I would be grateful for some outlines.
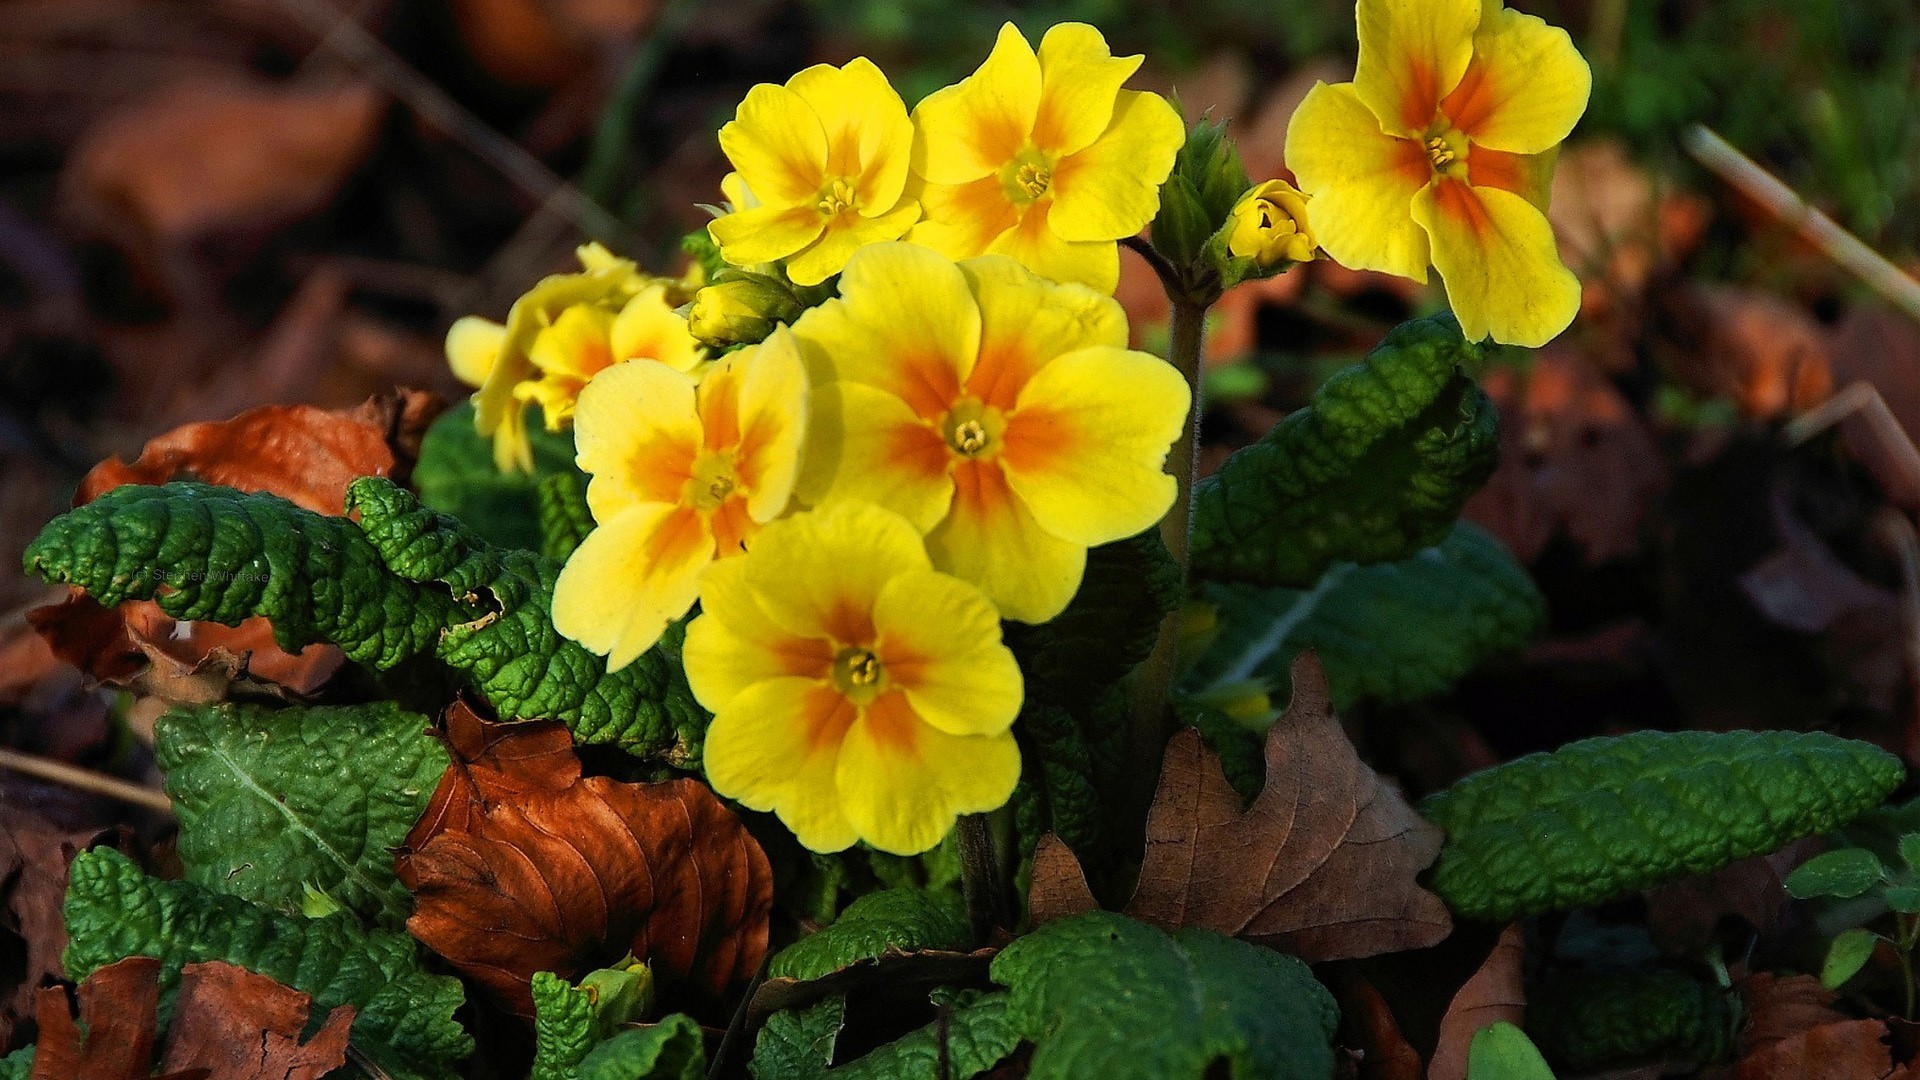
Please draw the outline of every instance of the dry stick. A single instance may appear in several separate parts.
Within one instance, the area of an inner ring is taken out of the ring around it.
[[[381,86],[406,104],[418,117],[447,134],[542,204],[561,213],[584,233],[611,243],[629,243],[633,236],[623,223],[559,176],[522,147],[485,125],[435,84],[418,73],[356,21],[321,0],[278,0],[279,4],[320,39],[317,48],[331,50],[372,77]]]
[[[1695,125],[1682,134],[1683,147],[1700,163],[1759,204],[1820,249],[1827,256],[1915,318],[1920,320],[1920,283],[1830,218],[1808,204],[1794,191],[1704,125]]]
[[[163,792],[101,773],[0,747],[0,769],[6,769],[63,786],[105,796],[162,813],[172,813],[171,802]]]

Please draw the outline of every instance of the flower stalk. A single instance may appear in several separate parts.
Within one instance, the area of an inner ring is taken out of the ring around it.
[[[956,829],[960,856],[963,892],[975,945],[989,944],[996,929],[1011,928],[1012,912],[1010,891],[999,857],[991,821],[985,813],[971,813],[960,816]]]

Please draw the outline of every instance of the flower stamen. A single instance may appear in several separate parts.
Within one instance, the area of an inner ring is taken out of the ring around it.
[[[831,681],[839,692],[860,704],[865,704],[880,693],[886,667],[872,650],[864,647],[850,646],[840,650],[835,659],[831,671]]]
[[[844,212],[857,207],[857,197],[852,187],[845,178],[836,178],[822,190],[820,198],[816,205],[822,216],[835,217]]]
[[[1443,136],[1435,136],[1428,139],[1425,144],[1431,164],[1436,169],[1441,169],[1453,163],[1456,159],[1456,154]]]
[[[951,441],[954,449],[964,455],[972,456],[983,450],[989,441],[989,437],[983,425],[978,420],[969,420],[955,427]]]

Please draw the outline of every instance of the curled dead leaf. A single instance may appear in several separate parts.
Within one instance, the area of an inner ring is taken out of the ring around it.
[[[457,706],[447,718],[456,757],[398,859],[398,871],[417,901],[408,928],[416,937],[519,1014],[532,1016],[529,980],[539,970],[574,978],[629,953],[651,962],[655,972],[716,996],[756,972],[766,951],[773,882],[767,858],[739,821],[705,785],[691,778],[643,785],[581,775],[578,758],[560,746],[566,729],[541,722],[505,725],[485,721]]]
[[[19,976],[0,1004],[0,1050],[14,1042],[17,1027],[34,1013],[36,989],[47,980],[64,976],[61,957],[67,943],[63,908],[69,865],[77,852],[97,845],[118,843],[123,835],[112,830],[62,828],[10,802],[0,802],[0,943],[0,954],[18,957],[13,973]]]
[[[1888,1026],[1880,1020],[1863,1019],[1824,1024],[1767,1044],[1739,1059],[1732,1071],[1733,1080],[1883,1080],[1895,1071],[1887,1041]]]
[[[185,965],[161,1067],[167,1074],[203,1068],[209,1080],[319,1080],[346,1063],[350,1031],[356,1012],[351,1004],[332,1009],[314,1033],[303,1042],[301,1036],[308,1026],[311,998],[268,977],[222,962]]]
[[[1772,295],[1735,286],[1708,284],[1672,289],[1665,296],[1665,327],[1672,347],[1667,352],[1674,378],[1697,393],[1730,399],[1748,416],[1766,418],[1781,417],[1814,407],[1831,395],[1835,386],[1827,334],[1804,308]]]
[[[1485,961],[1454,996],[1440,1022],[1439,1038],[1427,1072],[1427,1080],[1466,1080],[1468,1057],[1473,1036],[1486,1026],[1503,1021],[1519,1026],[1524,1020],[1525,998],[1523,983],[1524,935],[1518,923],[1505,928]]]
[[[36,1013],[40,1034],[30,1080],[147,1080],[151,1073],[158,1017],[160,961],[145,957],[131,957],[95,971],[78,988],[79,1024],[74,1018],[65,986],[46,987],[36,992]]]
[[[1833,1007],[1838,995],[1824,988],[1815,976],[1804,974],[1777,975],[1771,972],[1753,972],[1737,982],[1735,988],[1741,999],[1744,1021],[1739,1036],[1739,1052],[1744,1058],[1785,1039],[1796,1037],[1814,1029],[1845,1021],[1850,1018]]]

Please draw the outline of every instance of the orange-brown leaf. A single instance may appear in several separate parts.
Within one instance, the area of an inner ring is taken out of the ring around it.
[[[62,985],[40,989],[36,996],[36,1017],[41,1031],[30,1080],[145,1080],[150,1076],[156,1035],[160,962],[149,957],[131,957],[97,970],[78,987],[79,1019],[88,1028],[84,1038],[70,1010],[67,990]]]
[[[577,758],[556,748],[565,731],[546,724],[488,724],[458,710],[450,718],[456,757],[397,863],[402,880],[416,895],[416,910],[407,927],[415,936],[518,1013],[532,1015],[529,981],[538,970],[573,978],[631,953],[652,963],[656,972],[715,995],[753,974],[766,953],[772,878],[766,856],[738,820],[703,783],[687,779],[643,785],[580,775]]]
[[[1094,910],[1099,906],[1089,887],[1083,868],[1070,848],[1056,835],[1050,832],[1041,837],[1035,848],[1028,895],[1028,911],[1031,924],[1038,925]]]
[[[1525,938],[1518,923],[1504,930],[1485,961],[1456,993],[1441,1021],[1438,1041],[1428,1069],[1427,1080],[1465,1080],[1471,1039],[1479,1030],[1497,1022],[1523,1023],[1525,999],[1522,977]]]
[[[1762,970],[1742,979],[1735,985],[1742,1001],[1744,1020],[1739,1039],[1739,1047],[1743,1058],[1785,1039],[1796,1037],[1814,1029],[1846,1020],[1848,1016],[1833,1007],[1837,995],[1823,987],[1815,976],[1803,974],[1779,975]]]
[[[1214,756],[1191,730],[1177,735],[1168,748],[1148,824],[1148,845],[1139,885],[1126,914],[1165,928],[1200,926],[1285,950],[1313,963],[1426,947],[1446,938],[1452,923],[1443,903],[1414,880],[1436,857],[1444,835],[1412,811],[1398,791],[1362,763],[1331,708],[1325,676],[1317,660],[1305,653],[1293,666],[1294,700],[1267,737],[1267,786],[1245,811]]]
[[[333,1009],[315,1034],[303,1043],[301,1037],[309,1018],[311,997],[269,978],[223,962],[191,964],[184,968],[161,1070],[170,1073],[205,1068],[209,1080],[318,1080],[345,1064],[355,1008],[346,1004]]]
[[[1889,1045],[1884,1041],[1889,1032],[1886,1024],[1878,1020],[1849,1020],[1820,1026],[1770,1043],[1738,1060],[1732,1072],[1733,1080],[1881,1080],[1894,1071]]]

